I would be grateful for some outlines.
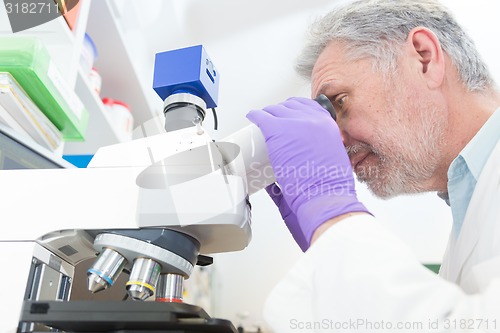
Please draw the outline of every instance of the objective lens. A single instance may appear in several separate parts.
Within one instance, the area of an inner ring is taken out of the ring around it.
[[[127,263],[126,259],[117,252],[106,247],[100,254],[93,265],[87,271],[87,278],[88,290],[94,293],[104,290],[113,285],[126,264]]]
[[[176,274],[162,274],[159,279],[156,294],[156,302],[172,302],[183,303],[183,276]]]
[[[131,299],[143,301],[145,300],[154,294],[160,273],[162,267],[155,261],[148,258],[138,258],[134,260],[134,264],[130,276],[129,280],[126,284],[127,291]]]

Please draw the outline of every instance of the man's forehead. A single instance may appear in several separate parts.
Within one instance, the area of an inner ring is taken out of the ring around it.
[[[311,84],[312,93],[318,95],[325,92],[326,90],[331,89],[337,84],[338,84],[337,79],[347,74],[346,72],[349,66],[352,62],[346,56],[345,46],[341,43],[337,42],[330,42],[323,50],[316,61],[312,71]]]
[[[313,67],[313,73],[317,67],[327,59],[332,60],[337,58],[342,57],[343,49],[342,51],[343,45],[335,41],[331,41],[321,50],[319,54]],[[331,57],[334,56],[333,58]]]
[[[332,81],[321,82],[317,88],[315,94],[316,95],[325,94],[329,91],[333,89],[338,85],[335,80],[330,80]]]

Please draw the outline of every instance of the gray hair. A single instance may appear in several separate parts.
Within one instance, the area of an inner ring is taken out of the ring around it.
[[[374,59],[374,68],[383,73],[394,73],[397,68],[397,59],[408,36],[410,31],[417,26],[422,26],[431,30],[438,38],[444,51],[455,65],[462,81],[469,91],[482,91],[494,86],[494,82],[486,66],[471,39],[459,25],[448,10],[436,0],[360,0],[335,9],[314,23],[311,27],[306,45],[296,62],[296,69],[299,74],[307,79],[311,78],[312,69],[320,54],[330,41],[338,41],[345,45],[348,53],[352,60],[370,57]]]

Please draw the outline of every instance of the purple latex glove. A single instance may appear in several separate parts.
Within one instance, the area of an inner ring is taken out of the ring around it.
[[[279,187],[276,183],[274,183],[266,187],[266,190],[278,208],[283,219],[287,227],[297,243],[303,252],[305,252],[309,246],[309,244],[304,235],[298,221],[296,214],[292,212],[288,204],[284,198]]]
[[[358,201],[354,186],[354,180],[351,165],[341,138],[339,128],[328,112],[315,101],[307,98],[291,98],[282,103],[269,106],[261,110],[252,110],[247,114],[247,118],[258,126],[264,135],[271,164],[282,194],[292,213],[296,215],[296,226],[289,226],[289,230],[294,233],[294,238],[300,238],[299,230],[303,234],[306,243],[305,248],[309,247],[314,231],[323,223],[337,216],[351,212],[368,212],[364,205]],[[293,223],[284,217],[285,223]]]

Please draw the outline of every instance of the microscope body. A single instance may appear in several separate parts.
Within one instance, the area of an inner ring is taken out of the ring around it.
[[[9,224],[0,235],[1,266],[12,273],[0,275],[2,285],[9,286],[4,293],[5,299],[11,304],[1,325],[11,329],[6,332],[14,332],[23,300],[69,300],[76,265],[103,252],[104,248],[111,248],[125,256],[127,263],[121,268],[130,271],[136,258],[153,258],[160,266],[158,274],[174,273],[188,278],[200,255],[243,250],[251,240],[251,217],[248,196],[273,181],[273,175],[251,167],[252,164],[266,165],[263,138],[256,128],[251,126],[236,133],[222,142],[215,143],[205,134],[200,135],[195,126],[188,128],[102,148],[95,155],[87,169],[0,170],[2,215]],[[152,230],[158,233],[178,233],[181,239],[176,239],[173,246],[185,248],[192,244],[189,254],[178,254],[175,248],[151,247],[152,240],[132,235]],[[256,156],[265,157],[260,163]],[[122,245],[128,239],[132,242]]]
[[[141,301],[154,299],[158,302],[129,302],[125,305],[110,305],[124,308],[121,314],[134,313],[147,307],[164,319],[165,308],[156,309],[146,303],[168,302],[173,311],[185,317],[188,313],[201,320],[201,325],[221,325],[221,332],[235,332],[230,324],[211,319],[201,310],[182,303],[182,280],[189,278],[195,264],[210,264],[209,254],[243,250],[251,240],[251,214],[248,196],[274,181],[263,137],[257,127],[251,125],[220,141],[214,142],[204,130],[198,117],[204,118],[206,105],[214,107],[217,99],[212,87],[202,88],[207,84],[218,84],[218,74],[203,49],[195,49],[201,58],[199,76],[207,75],[201,84],[170,82],[176,89],[166,90],[157,85],[155,89],[165,101],[165,117],[172,125],[166,125],[167,132],[101,148],[96,153],[86,169],[0,170],[0,191],[1,213],[7,225],[0,234],[0,264],[8,274],[0,274],[4,302],[9,302],[0,325],[0,332],[34,332],[52,325],[63,330],[78,331],[83,317],[96,317],[79,313],[71,324],[66,317],[71,309],[77,311],[105,310],[107,306],[101,304],[79,305],[71,300],[75,267],[83,261],[98,256],[93,266],[87,271],[89,292],[97,292],[112,287],[121,271],[130,274],[126,285],[113,288],[126,288],[131,299]],[[57,309],[61,300],[68,303],[57,320],[44,318]],[[152,327],[139,319],[128,328]],[[170,327],[182,332],[182,328],[166,321],[161,328]],[[161,77],[161,65],[155,66],[155,76]],[[127,318],[107,320],[116,323],[133,319]],[[58,326],[61,320],[68,326]],[[113,327],[123,331],[128,327]],[[210,97],[205,97],[204,88]]]

